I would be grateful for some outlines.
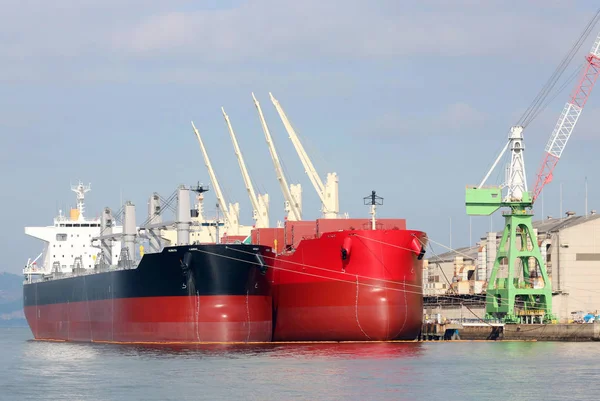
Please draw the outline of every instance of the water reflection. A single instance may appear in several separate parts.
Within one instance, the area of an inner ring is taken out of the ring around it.
[[[87,343],[63,342],[35,341],[31,340],[26,342],[23,352],[25,358],[39,359],[42,362],[77,362],[88,359],[92,359],[98,356],[98,349],[91,344]]]
[[[175,344],[113,345],[103,344],[104,352],[115,352],[124,356],[159,358],[179,357],[204,358],[212,357],[225,358],[246,358],[254,356],[267,356],[273,358],[280,358],[313,359],[317,358],[336,359],[386,359],[413,358],[421,356],[424,352],[422,343],[415,342],[413,343],[298,343],[242,344]]]
[[[30,334],[0,330],[0,391],[0,400],[46,400],[53,401],[88,400],[144,401],[241,399],[266,401],[296,399],[317,400],[415,400],[420,399],[476,401],[500,398],[505,400],[536,401],[544,399],[595,399],[599,370],[600,348],[591,343],[494,342],[361,343],[312,343],[241,345],[131,345],[37,342],[26,341]]]

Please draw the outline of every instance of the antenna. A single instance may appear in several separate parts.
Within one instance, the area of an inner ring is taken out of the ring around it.
[[[85,185],[80,181],[77,186],[71,186],[71,190],[76,193],[77,204],[77,208],[79,212],[78,220],[83,220],[84,210],[85,210],[84,205],[85,194],[91,190],[91,184]]]
[[[201,194],[209,191],[209,187],[207,186],[205,186],[199,182],[198,182],[196,186],[190,186],[190,190],[195,192],[199,194]]]
[[[371,229],[374,230],[376,229],[376,221],[375,217],[376,213],[376,206],[379,205],[383,205],[383,198],[377,195],[375,190],[373,190],[370,196],[364,197],[364,204],[366,205],[370,205],[371,209],[370,213],[372,217],[371,225]]]

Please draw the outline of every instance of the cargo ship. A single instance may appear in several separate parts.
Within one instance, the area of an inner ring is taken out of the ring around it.
[[[277,254],[273,257],[274,265],[269,274],[273,287],[274,341],[379,341],[417,338],[422,324],[423,295],[422,290],[422,262],[427,241],[424,231],[406,230],[404,219],[381,219],[377,221],[378,228],[372,229],[370,219],[319,219],[314,221],[286,222],[285,228],[257,229],[253,231],[253,243],[266,245],[274,244]]]
[[[350,219],[348,214],[339,213],[338,178],[336,173],[328,173],[323,183],[294,129],[278,101],[269,94],[306,172],[321,202],[322,219],[304,220],[302,213],[302,189],[300,184],[289,184],[259,102],[252,93],[255,106],[285,203],[285,221],[276,227],[269,227],[269,195],[256,193],[230,120],[222,108],[223,114],[252,206],[255,225],[245,242],[273,247],[277,255],[273,256],[273,268],[268,273],[273,289],[273,340],[278,341],[359,341],[405,339],[416,339],[421,328],[423,299],[422,284],[422,260],[427,243],[426,233],[416,230],[407,230],[405,219],[377,219],[376,208],[384,200],[373,192],[363,200],[371,209],[371,218]],[[226,232],[239,234],[239,207],[226,203],[199,132],[192,123],[218,202],[227,218]]]
[[[115,226],[111,210],[105,209],[101,218],[89,219],[84,218],[84,194],[91,188],[80,184],[72,189],[77,193],[78,209],[72,209],[69,217],[59,214],[51,227],[26,227],[27,234],[45,241],[45,249],[36,260],[28,262],[24,270],[25,280],[23,288],[25,316],[35,339],[91,342],[157,343],[252,342],[272,341],[272,305],[271,286],[267,275],[272,254],[270,247],[244,244],[189,244],[190,213],[189,202],[190,190],[182,187],[177,190],[178,214],[176,222],[160,222],[155,214],[144,227],[135,227],[135,206],[128,201],[121,214],[123,226]],[[160,246],[160,228],[177,226],[178,245]],[[144,254],[143,245],[136,253],[136,244],[144,238],[150,239],[150,248],[157,251]],[[41,256],[43,263],[36,263]]]

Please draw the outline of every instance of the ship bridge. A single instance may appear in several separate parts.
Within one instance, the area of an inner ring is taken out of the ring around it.
[[[93,269],[99,249],[92,247],[92,238],[101,234],[101,223],[99,218],[86,219],[84,215],[85,207],[85,194],[91,190],[91,186],[80,183],[70,189],[76,194],[77,208],[71,208],[67,216],[60,210],[58,216],[55,217],[51,226],[33,227],[25,227],[25,234],[45,242],[43,252],[33,261],[29,260],[24,270],[24,274],[28,275],[35,274],[48,274],[52,272],[69,273],[76,269]],[[116,250],[120,249],[120,244],[117,240],[113,245]],[[119,231],[122,227],[115,227],[115,232]],[[119,252],[114,252],[116,260]],[[36,262],[41,257],[41,263]]]

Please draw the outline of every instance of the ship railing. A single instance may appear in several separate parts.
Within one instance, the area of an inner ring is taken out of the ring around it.
[[[32,266],[28,266],[23,269],[23,274],[28,275],[38,275],[47,274],[48,272],[44,267]]]
[[[62,272],[57,273],[48,271],[42,268],[36,268],[32,267],[23,269],[23,274],[29,277],[25,282],[31,282],[30,276],[38,275],[43,276],[45,280],[53,280],[72,277],[87,276],[104,272],[112,271],[129,270],[134,269],[138,267],[138,263],[127,266],[118,266],[114,265],[108,266],[108,268],[104,270],[95,269],[83,269],[77,272],[70,271]]]

